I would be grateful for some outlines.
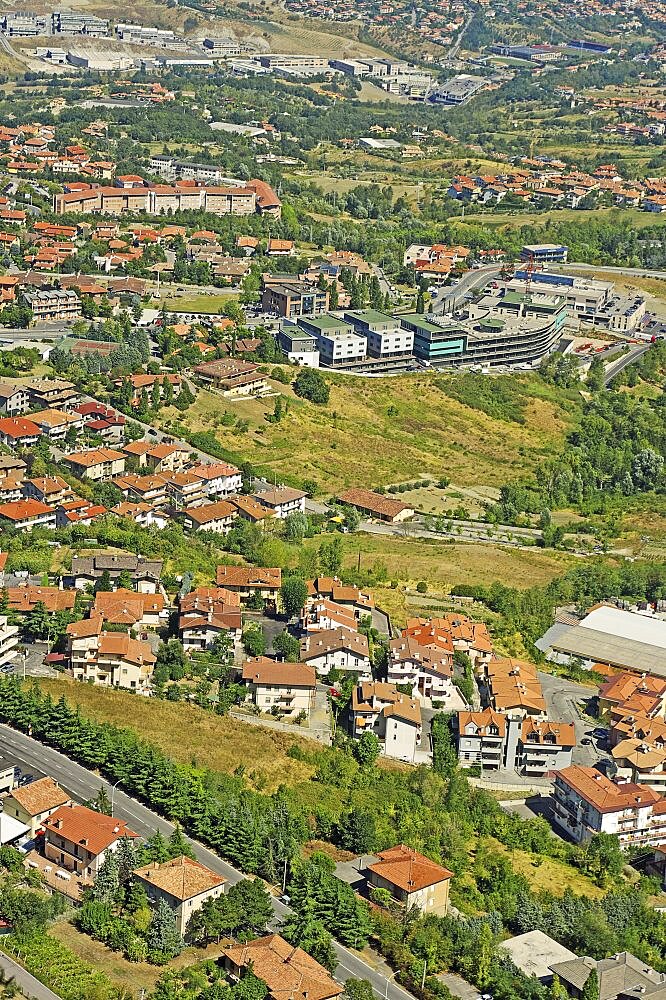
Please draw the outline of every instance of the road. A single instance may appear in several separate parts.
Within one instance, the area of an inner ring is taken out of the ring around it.
[[[127,821],[134,831],[146,838],[159,829],[166,838],[173,832],[174,826],[155,813],[102,778],[70,760],[66,756],[7,726],[0,725],[0,755],[10,761],[15,760],[25,772],[31,772],[35,777],[50,774],[77,800],[84,801],[94,798],[102,787],[106,789],[113,805],[114,813]],[[377,997],[387,1000],[413,1000],[411,994],[376,970],[355,953],[335,942],[334,946],[338,962],[335,977],[342,984],[348,977],[370,980]],[[188,838],[200,861],[233,884],[241,880],[244,875],[201,844]],[[274,913],[273,925],[275,929],[292,911],[275,897],[272,901]]]
[[[7,980],[12,980],[14,984],[21,989],[23,995],[30,1000],[61,1000],[61,998],[19,965],[10,957],[0,950],[0,966]]]
[[[653,270],[641,267],[636,268],[599,264],[594,265],[583,263],[568,262],[567,264],[550,264],[548,269],[566,272],[572,270],[578,270],[594,272],[602,271],[614,273],[620,275],[640,277],[651,277],[666,280],[666,272],[663,270]]]
[[[604,380],[606,387],[611,382],[613,378],[630,365],[634,363],[644,354],[649,350],[651,345],[648,343],[632,348],[618,360],[610,363],[606,368],[605,373]]]
[[[463,275],[456,285],[443,287],[437,291],[432,299],[432,314],[441,314],[455,311],[467,295],[477,290],[498,276],[502,267],[492,264],[468,271]]]
[[[573,752],[573,763],[584,766],[594,766],[600,759],[609,759],[609,755],[596,746],[589,734],[595,726],[582,718],[578,707],[597,694],[595,687],[581,685],[558,676],[540,671],[538,675],[546,702],[550,719],[567,723],[574,722],[577,744]],[[592,742],[583,743],[584,739]]]

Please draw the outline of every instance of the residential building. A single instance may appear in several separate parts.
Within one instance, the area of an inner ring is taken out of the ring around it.
[[[24,385],[29,396],[30,405],[44,409],[50,408],[70,410],[79,402],[79,394],[72,382],[60,379],[41,378],[29,381]]]
[[[161,474],[166,486],[167,497],[171,505],[178,510],[185,508],[193,509],[206,503],[206,496],[202,480],[196,474],[186,471],[184,472],[173,472]]]
[[[561,769],[565,769],[571,765],[573,750],[576,744],[575,724],[536,719],[527,717],[520,719],[509,718],[507,730],[506,765],[510,767],[513,759],[513,769],[525,775],[535,777],[544,777]]]
[[[482,691],[488,703],[497,711],[504,711],[514,716],[532,716],[536,718],[546,718],[547,708],[535,666],[528,662],[510,658],[498,658],[489,660],[485,667],[485,685]]]
[[[101,615],[93,613],[90,618],[67,626],[67,657],[74,679],[102,686],[124,688],[140,692],[148,691],[156,658],[149,642],[135,639],[125,632],[102,632],[103,620]]]
[[[621,847],[651,847],[666,843],[666,800],[650,788],[630,782],[615,782],[594,768],[573,765],[556,773],[553,796],[553,820],[575,843],[583,843],[599,832],[618,836]]]
[[[263,656],[246,660],[243,666],[242,679],[248,688],[248,695],[253,703],[260,711],[286,718],[296,719],[303,712],[308,719],[314,706],[316,687],[316,674],[314,668],[303,663],[278,662]]]
[[[147,504],[156,509],[166,508],[169,504],[170,500],[167,489],[167,485],[165,477],[161,475],[142,475],[129,473],[115,478],[114,483],[121,491],[128,501]]]
[[[73,289],[57,289],[53,288],[25,292],[24,296],[26,303],[31,310],[34,322],[73,322],[82,316],[82,307],[81,300]]]
[[[0,505],[0,525],[10,525],[19,532],[30,531],[35,527],[56,528],[56,512],[53,507],[35,500],[19,500]]]
[[[54,506],[69,500],[74,496],[72,488],[62,477],[55,475],[25,480],[23,487],[25,499],[34,499]]]
[[[352,611],[326,598],[315,597],[308,599],[301,614],[300,625],[303,632],[312,633],[345,627],[352,631],[357,631],[357,619]]]
[[[268,389],[265,375],[260,371],[259,366],[253,363],[233,358],[225,358],[202,363],[194,368],[194,372],[203,383],[210,385],[221,391],[224,396],[255,395],[265,393]]]
[[[242,619],[239,594],[223,588],[199,588],[182,597],[179,603],[179,635],[186,653],[208,651],[220,635],[228,635],[234,643],[239,642],[242,634]]]
[[[83,427],[83,419],[80,414],[64,412],[52,408],[30,413],[30,420],[38,426],[43,434],[52,442],[63,442],[69,431],[77,435]]]
[[[240,491],[242,487],[242,474],[235,466],[221,462],[208,464],[202,463],[190,467],[189,471],[202,480],[205,494],[209,496],[224,498]]]
[[[76,590],[82,590],[89,584],[94,587],[104,573],[108,573],[113,587],[117,588],[120,574],[127,571],[132,578],[134,589],[140,593],[153,594],[158,592],[163,561],[128,554],[106,553],[95,553],[88,556],[76,556],[72,557],[71,584]]]
[[[333,669],[357,673],[360,679],[371,680],[371,669],[368,642],[365,635],[342,628],[318,632],[304,637],[300,645],[300,660],[315,668],[318,674],[327,674]]]
[[[387,675],[389,683],[410,685],[412,697],[425,702],[450,702],[454,699],[453,672],[453,656],[448,650],[422,646],[411,636],[402,637],[389,642],[388,671]]]
[[[352,735],[358,739],[366,732],[374,732],[382,744],[383,752],[387,757],[414,762],[417,749],[420,745],[422,732],[421,707],[418,700],[399,692],[393,684],[381,682],[363,682],[353,689],[350,713]]]
[[[569,995],[574,998],[582,998],[585,994],[585,986],[592,972],[596,972],[599,1000],[638,1000],[642,997],[662,1000],[666,991],[666,975],[657,972],[640,959],[626,951],[601,960],[595,960],[587,956],[553,963],[550,967],[551,973],[556,976]]]
[[[406,845],[401,844],[393,848],[378,852],[378,861],[367,866],[365,871],[368,885],[375,888],[388,890],[394,898],[404,905],[405,910],[416,909],[425,915],[445,916],[448,912],[449,894],[449,886],[453,873]]]
[[[56,505],[56,526],[60,528],[75,524],[89,525],[97,519],[105,516],[108,512],[105,507],[82,498],[78,497]]]
[[[64,805],[49,815],[42,823],[44,831],[44,854],[47,859],[66,870],[91,879],[98,873],[108,853],[115,851],[123,838],[135,839],[137,835],[129,828],[124,820],[109,816],[80,805]]]
[[[224,887],[227,880],[199,862],[185,856],[180,856],[161,863],[153,862],[134,871],[134,877],[145,890],[149,901],[155,906],[162,901],[167,903],[174,915],[177,929],[180,935],[184,937],[190,918],[209,900],[216,899],[224,893]]]
[[[38,426],[31,420],[23,417],[5,417],[0,420],[0,443],[10,448],[29,448],[37,444],[42,432]]]
[[[246,567],[221,565],[217,567],[216,578],[217,587],[221,587],[236,593],[240,596],[241,601],[246,601],[252,597],[257,596],[266,601],[276,603],[281,584],[281,568]]]
[[[157,473],[174,473],[183,472],[188,465],[191,448],[182,445],[162,443],[161,444],[149,446],[145,453],[145,464],[153,471]]]
[[[482,671],[485,666],[493,657],[493,648],[486,624],[474,621],[466,616],[455,613],[447,613],[441,617],[429,619],[419,618],[407,618],[406,626],[402,632],[403,636],[412,636],[423,645],[433,645],[465,653],[469,658],[473,667],[477,672]]]
[[[0,669],[12,664],[17,655],[19,629],[17,625],[9,625],[7,615],[0,615]]]
[[[501,955],[507,955],[513,964],[528,977],[535,977],[545,986],[551,986],[553,979],[552,967],[557,963],[566,962],[577,959],[575,953],[566,948],[541,930],[533,930],[512,937],[501,942],[498,947]]]
[[[337,499],[341,503],[356,507],[359,511],[371,518],[392,523],[398,523],[409,519],[414,516],[414,509],[401,502],[369,490],[358,488],[349,488],[338,495]]]
[[[168,615],[163,594],[146,594],[118,587],[115,591],[97,591],[90,615],[100,615],[104,622],[114,625],[125,625],[129,629],[134,627],[143,629],[148,628],[154,629],[166,623]]]
[[[28,394],[23,386],[11,383],[0,382],[0,413],[10,417],[18,416],[26,412],[29,406],[29,399]]]
[[[170,519],[168,515],[145,502],[128,502],[124,501],[116,505],[110,512],[120,517],[129,518],[133,520],[142,527],[155,527],[161,530],[169,523]]]
[[[294,323],[285,320],[277,334],[278,344],[289,362],[293,362],[303,367],[319,368],[320,362],[320,355],[316,337],[307,333]]]
[[[507,729],[507,717],[503,713],[497,712],[490,707],[482,711],[465,711],[457,713],[457,741],[458,759],[461,766],[466,767],[480,766],[484,771],[496,771],[505,767],[505,749]]]
[[[287,942],[278,933],[226,948],[222,953],[224,968],[233,980],[240,981],[249,971],[265,983],[268,988],[267,1000],[284,1000],[288,997],[298,1000],[334,1000],[343,994],[344,987],[337,983],[322,966],[301,949]]]
[[[120,452],[113,449],[99,448],[86,451],[70,453],[62,459],[63,463],[71,467],[74,474],[80,478],[95,481],[108,480],[123,473],[125,466],[125,456]]]
[[[75,605],[76,593],[72,590],[61,590],[57,587],[27,586],[21,587],[12,587],[6,588],[9,608],[12,612],[24,616],[32,612],[37,604],[43,604],[47,612],[66,611],[72,611]]]
[[[0,482],[7,478],[19,481],[22,481],[23,477],[27,470],[27,463],[20,458],[14,455],[0,454]]]
[[[237,508],[231,503],[225,500],[220,500],[212,503],[205,503],[201,506],[185,508],[182,512],[182,521],[185,529],[195,531],[203,531],[226,534],[230,531],[238,516]]]
[[[264,491],[253,494],[254,498],[274,516],[283,520],[293,513],[304,513],[306,493],[302,491],[285,486],[270,488]]]
[[[71,799],[68,794],[61,789],[54,778],[47,776],[13,789],[3,802],[3,812],[17,820],[28,827],[30,839],[34,838],[44,821],[59,808],[71,803]]]

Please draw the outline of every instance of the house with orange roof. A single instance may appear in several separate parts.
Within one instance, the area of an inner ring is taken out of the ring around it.
[[[352,736],[359,738],[366,732],[374,732],[381,744],[385,756],[414,763],[416,752],[421,743],[422,727],[421,706],[418,700],[406,694],[399,692],[394,684],[376,681],[360,682],[353,691],[350,711]]]
[[[404,844],[379,852],[376,861],[366,866],[365,873],[369,888],[386,889],[408,911],[413,908],[427,915],[445,916],[448,912],[450,883],[453,873],[430,859]]]
[[[234,642],[240,641],[242,630],[242,620],[239,595],[222,587],[216,588],[198,588],[181,598],[179,604],[179,636],[187,653],[210,649],[216,638],[222,634],[229,634]]]
[[[666,843],[666,799],[650,788],[633,782],[613,781],[595,768],[573,765],[556,773],[552,801],[554,822],[576,843],[584,843],[600,832],[617,836],[621,847],[634,846],[644,848],[655,847]]]
[[[70,453],[62,459],[63,463],[71,468],[75,475],[83,479],[95,481],[108,480],[123,474],[125,467],[125,456],[120,452],[113,449],[102,448]]]
[[[108,854],[115,851],[123,838],[135,839],[138,835],[130,829],[125,821],[79,805],[71,804],[60,807],[42,822],[44,833],[44,855],[51,862],[66,870],[91,879],[98,873]]]
[[[259,711],[289,719],[294,719],[302,713],[308,718],[314,706],[316,687],[316,673],[313,667],[300,663],[279,662],[263,656],[245,660],[242,672],[242,681],[246,685],[249,698]]]
[[[11,525],[15,530],[20,532],[31,531],[34,527],[56,528],[56,513],[54,508],[37,500],[17,500],[0,505],[0,527],[7,527]]]
[[[389,683],[411,686],[412,697],[427,705],[434,701],[441,702],[457,708],[465,705],[453,684],[453,656],[448,650],[423,646],[412,636],[403,636],[389,642],[388,671],[387,675]]]
[[[74,679],[103,686],[124,688],[138,692],[146,692],[149,688],[156,659],[149,642],[133,638],[125,632],[106,632],[102,630],[102,614],[93,614],[90,619],[67,626],[67,659]]]
[[[23,417],[5,417],[0,420],[0,443],[10,448],[28,448],[34,446],[43,434],[40,428],[30,419]]]
[[[101,615],[103,621],[116,625],[125,625],[129,628],[156,628],[164,623],[166,615],[165,600],[161,593],[149,594],[119,588],[114,591],[96,593],[91,614],[96,613]]]
[[[331,977],[327,970],[302,949],[289,943],[276,933],[241,944],[223,950],[223,965],[232,980],[239,981],[249,972],[264,982],[268,989],[265,1000],[337,1000],[345,989]]]
[[[134,870],[134,877],[145,890],[149,901],[155,906],[165,901],[173,913],[178,932],[184,937],[190,918],[209,900],[215,899],[222,895],[227,880],[199,862],[184,855],[160,863],[153,862]]]
[[[71,804],[71,798],[58,784],[55,779],[49,776],[41,778],[14,789],[3,801],[3,812],[27,826],[31,838],[35,836],[44,821],[58,809],[63,806]]]

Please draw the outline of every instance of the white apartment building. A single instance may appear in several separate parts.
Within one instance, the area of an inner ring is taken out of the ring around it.
[[[376,358],[387,358],[400,356],[413,353],[414,331],[403,327],[399,320],[388,314],[371,309],[345,311],[344,315],[346,320],[352,324],[356,333],[366,339],[368,356]]]
[[[599,832],[617,836],[621,846],[651,847],[666,843],[666,800],[650,788],[630,782],[613,781],[594,768],[572,765],[556,774],[553,795],[553,819],[577,843],[583,843]]]
[[[156,660],[149,642],[133,639],[127,633],[103,632],[101,615],[93,615],[90,619],[67,625],[67,654],[74,679],[109,687],[119,687],[140,692],[148,690]]]
[[[412,696],[423,701],[428,700],[445,702],[454,700],[456,690],[453,685],[453,658],[450,652],[439,648],[422,646],[411,636],[394,639],[389,645],[388,682],[394,684],[411,684]]]
[[[418,701],[397,691],[394,685],[381,682],[365,682],[359,684],[352,693],[351,712],[352,734],[357,739],[365,732],[374,732],[380,740],[385,756],[410,762],[414,762],[416,751],[421,743],[422,726],[421,721],[421,707]]]
[[[279,715],[283,718],[295,718],[303,711],[308,718],[314,706],[316,687],[316,673],[314,667],[301,663],[278,662],[263,656],[246,660],[243,667],[242,680],[247,685],[249,697],[260,711]]]
[[[4,667],[15,659],[17,652],[19,630],[18,626],[8,624],[8,620],[7,616],[0,616],[0,668]]]
[[[301,641],[301,661],[315,668],[317,674],[327,674],[333,669],[357,673],[362,680],[371,680],[371,668],[368,643],[366,636],[345,628],[323,631],[304,637]]]
[[[242,487],[242,474],[235,466],[223,463],[206,464],[202,463],[191,467],[189,471],[199,477],[203,481],[205,493],[210,496],[223,498],[239,492]]]

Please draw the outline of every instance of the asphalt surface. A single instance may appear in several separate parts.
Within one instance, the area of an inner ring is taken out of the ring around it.
[[[174,826],[155,813],[102,778],[70,760],[66,756],[7,726],[0,726],[0,756],[18,764],[25,774],[31,773],[35,778],[49,774],[77,800],[84,801],[95,797],[101,788],[105,788],[113,804],[114,814],[126,820],[132,829],[141,836],[148,837],[159,829],[166,838],[173,832]],[[367,979],[371,983],[376,996],[388,1000],[413,1000],[411,994],[376,970],[354,952],[334,942],[334,946],[338,962],[335,977],[341,984],[348,978]],[[188,838],[200,861],[234,885],[245,876],[203,845]],[[274,914],[273,926],[276,930],[291,911],[283,902],[274,898],[272,902]],[[46,994],[38,1000],[53,1000]]]
[[[604,379],[605,384],[608,385],[612,379],[628,366],[634,363],[644,354],[649,350],[651,345],[648,343],[634,348],[624,355],[618,360],[609,364],[606,368],[606,373]]]
[[[551,720],[574,724],[577,744],[573,752],[573,763],[584,766],[594,766],[600,759],[610,759],[610,755],[600,748],[597,742],[590,734],[595,727],[593,723],[581,718],[580,707],[597,693],[593,687],[584,686],[549,673],[538,672],[548,710],[548,716]],[[583,739],[590,741],[584,744]]]
[[[467,271],[457,283],[456,285],[443,287],[436,293],[432,300],[432,314],[440,314],[455,310],[462,302],[467,295],[475,291],[494,279],[501,273],[501,267],[497,265],[487,265],[480,268]]]

